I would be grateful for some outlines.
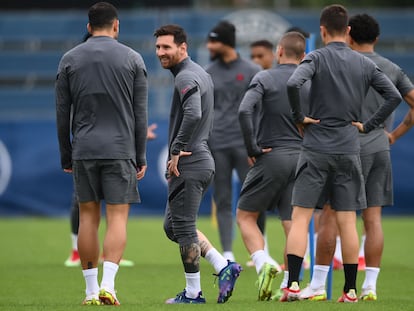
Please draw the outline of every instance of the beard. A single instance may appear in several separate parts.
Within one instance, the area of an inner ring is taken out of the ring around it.
[[[210,52],[210,61],[221,60],[223,59],[223,54],[220,52]]]

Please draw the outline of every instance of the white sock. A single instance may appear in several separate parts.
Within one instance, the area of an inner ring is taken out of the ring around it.
[[[264,250],[266,254],[270,256],[269,253],[268,243],[267,239],[267,235],[265,234],[263,235],[264,245]]]
[[[77,251],[78,249],[78,235],[73,233],[71,233],[72,246],[72,250],[73,250]]]
[[[225,267],[227,266],[228,262],[215,248],[212,248],[206,253],[205,258],[213,267],[217,274]]]
[[[365,279],[362,285],[362,289],[368,289],[368,288],[373,290],[376,291],[376,286],[377,280],[380,270],[380,268],[376,267],[366,267],[365,270]]]
[[[337,236],[336,239],[336,246],[334,256],[334,258],[338,260],[342,263],[342,256],[341,245],[341,241],[339,236]]]
[[[254,262],[256,269],[258,275],[263,266],[268,260],[268,256],[266,254],[264,250],[258,250],[251,255],[251,258]]]
[[[92,299],[92,295],[95,299],[99,294],[98,275],[98,268],[94,268],[90,269],[82,270],[83,275],[85,280],[86,288],[85,292],[87,298],[91,297]]]
[[[313,248],[314,252],[313,256],[315,259],[316,255],[316,251],[317,243],[318,233],[314,233],[314,244]]]
[[[115,282],[115,278],[118,271],[119,266],[113,262],[105,261],[103,263],[103,273],[102,277],[101,288],[106,290],[112,293],[113,295],[115,292],[114,284]]]
[[[309,243],[310,241],[309,234],[307,234],[307,242],[306,249],[304,257],[304,259],[309,258],[310,254],[310,246],[309,248],[310,243]]]
[[[359,257],[365,257],[365,253],[364,251],[365,245],[366,235],[362,235],[361,238],[360,248],[359,253]]]
[[[289,271],[285,270],[287,271],[284,271],[284,276],[282,281],[280,285],[281,290],[282,289],[287,288],[289,276]]]
[[[234,262],[235,261],[235,257],[232,251],[225,251],[222,256],[227,260]]]
[[[191,298],[196,298],[201,290],[200,273],[201,272],[198,272],[194,273],[185,273],[186,285],[186,289],[185,287],[186,293],[186,297]]]
[[[325,288],[326,281],[330,266],[322,265],[314,265],[313,270],[312,281],[311,279],[310,287],[313,289],[318,289],[323,287]]]

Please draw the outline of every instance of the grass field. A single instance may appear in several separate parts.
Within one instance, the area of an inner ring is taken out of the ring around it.
[[[185,287],[183,271],[179,258],[178,248],[163,235],[161,218],[131,218],[128,229],[129,237],[125,257],[134,260],[136,264],[133,268],[121,268],[117,277],[117,288],[122,310],[176,310],[186,308],[205,310],[305,310],[309,311],[338,310],[362,310],[366,311],[397,310],[414,310],[414,291],[412,286],[414,274],[413,262],[414,254],[412,238],[414,217],[384,218],[385,246],[382,268],[377,289],[379,300],[375,302],[360,302],[354,305],[331,302],[297,302],[293,303],[257,302],[255,285],[256,275],[254,268],[245,268],[238,281],[233,296],[228,303],[221,305],[216,304],[217,289],[214,285],[213,269],[203,260],[202,264],[202,288],[207,301],[207,305],[191,306],[179,306],[164,305],[164,299],[174,296]],[[69,233],[69,223],[67,219],[21,218],[19,219],[0,219],[0,234],[1,240],[0,263],[0,310],[83,310],[88,307],[80,305],[84,295],[84,283],[80,268],[65,268],[63,263],[69,253],[70,242]],[[271,254],[281,262],[282,246],[284,241],[278,219],[271,217],[267,223]],[[201,218],[199,222],[199,228],[209,235],[213,243],[217,244],[218,236],[209,219]],[[238,232],[235,243],[235,253],[239,261],[244,265],[248,257]],[[340,295],[343,282],[343,275],[341,271],[334,273],[333,299]],[[358,277],[358,287],[363,282],[363,272]],[[279,285],[281,279],[276,279],[275,286]],[[306,273],[303,285],[309,278]]]

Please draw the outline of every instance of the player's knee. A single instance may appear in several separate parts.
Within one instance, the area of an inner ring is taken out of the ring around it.
[[[173,231],[171,222],[166,222],[168,221],[164,222],[164,231],[166,235],[170,240],[174,242],[178,242],[176,236],[175,236]]]

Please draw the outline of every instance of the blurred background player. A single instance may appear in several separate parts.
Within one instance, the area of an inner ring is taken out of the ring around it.
[[[67,260],[63,263],[67,267],[77,267],[81,265],[80,260],[77,243],[78,243],[79,218],[79,203],[76,196],[76,192],[73,192],[71,204],[70,218],[71,232],[71,236],[72,248],[71,253]],[[157,136],[154,130],[158,127],[155,123],[148,126],[147,135],[147,140],[154,140]],[[120,266],[129,267],[134,266],[134,261],[122,258],[119,263]],[[90,36],[90,35],[85,38],[85,42]]]
[[[214,198],[217,209],[217,217],[220,240],[224,257],[231,261],[235,260],[232,247],[234,234],[233,215],[233,208],[232,203],[233,197],[232,180],[234,168],[241,183],[244,181],[249,167],[248,157],[243,140],[238,119],[238,108],[252,78],[261,68],[250,61],[242,58],[235,49],[236,43],[236,30],[234,25],[226,21],[221,21],[208,33],[207,46],[212,62],[206,70],[210,74],[214,84],[214,124],[209,143],[215,161],[214,192]]]
[[[262,40],[257,40],[250,44],[250,56],[252,61],[258,65],[261,66],[264,70],[272,68],[275,58],[274,50],[274,46],[269,40],[264,39]],[[265,244],[264,251],[269,255],[269,251],[267,239],[265,234],[266,218],[266,212],[260,212],[257,221],[258,226],[263,235]],[[249,267],[254,267],[254,261],[250,260],[245,264]]]
[[[361,153],[360,151],[367,201],[367,208],[362,211],[362,217],[366,236],[365,243],[361,243],[361,249],[365,249],[365,277],[360,296],[361,300],[377,300],[376,284],[380,269],[381,260],[384,244],[384,237],[381,218],[382,207],[393,205],[392,173],[389,141],[396,141],[388,138],[394,134],[387,134],[385,123],[367,134],[360,134]],[[371,59],[391,81],[396,87],[410,108],[404,119],[395,131],[401,136],[414,124],[414,86],[399,66],[376,53],[374,49],[380,34],[380,28],[378,23],[372,16],[365,14],[360,14],[351,17],[349,21],[350,30],[348,38],[348,44],[354,50]],[[313,278],[309,286],[301,294],[302,299],[319,300],[326,296],[325,287],[327,273],[332,256],[332,246],[335,241],[335,230],[321,233],[321,239],[318,244],[317,264],[314,268]],[[370,88],[362,107],[362,120],[366,120],[385,100],[374,90]],[[333,210],[324,210],[323,219],[330,217],[330,227],[335,229],[335,216]],[[363,254],[360,249],[360,259]]]
[[[261,39],[263,40],[258,40],[251,43],[250,46],[250,57],[252,61],[262,67],[263,70],[269,69],[273,67],[275,58],[274,49],[274,45],[269,41],[265,39]]]
[[[278,208],[285,234],[287,237],[291,223],[291,194],[294,182],[296,167],[302,143],[301,134],[293,121],[287,95],[286,83],[304,56],[306,43],[305,38],[299,32],[291,32],[283,35],[277,47],[276,53],[278,65],[273,69],[262,71],[255,75],[240,105],[239,112],[239,118],[248,154],[254,164],[249,171],[242,188],[237,211],[237,221],[242,235],[243,241],[255,265],[258,276],[258,300],[269,300],[272,295],[272,283],[277,273],[282,272],[281,267],[265,252],[263,235],[257,224],[258,214]],[[302,93],[302,98],[306,100],[308,88],[303,86]],[[281,287],[286,288],[288,279],[286,272]],[[254,128],[256,116],[255,110],[259,114],[257,129]]]

